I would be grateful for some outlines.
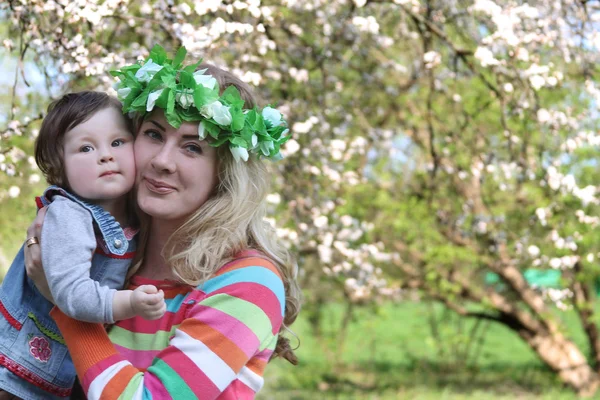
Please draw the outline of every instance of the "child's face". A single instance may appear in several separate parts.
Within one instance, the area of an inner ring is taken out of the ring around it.
[[[127,127],[124,117],[114,106],[98,111],[87,121],[74,127],[65,134],[63,147],[65,171],[70,188],[74,193],[87,200],[100,202],[118,199],[130,191],[134,184],[135,178],[135,167],[133,149],[133,136]]]

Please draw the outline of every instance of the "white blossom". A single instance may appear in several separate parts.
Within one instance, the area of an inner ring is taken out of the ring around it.
[[[474,57],[480,62],[481,66],[485,67],[499,64],[499,62],[495,57],[494,59],[494,55],[491,51],[491,50],[486,47],[481,47],[480,45],[475,52]]]
[[[540,250],[537,246],[533,245],[530,245],[527,250],[528,250],[529,255],[534,258],[539,256],[540,252]]]
[[[14,198],[18,197],[21,191],[21,189],[17,186],[11,186],[8,190],[8,196],[12,198]]]

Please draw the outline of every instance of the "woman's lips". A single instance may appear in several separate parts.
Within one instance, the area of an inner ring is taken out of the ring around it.
[[[171,193],[175,191],[175,188],[163,182],[157,181],[148,178],[144,178],[144,182],[149,191],[159,194],[167,194]]]

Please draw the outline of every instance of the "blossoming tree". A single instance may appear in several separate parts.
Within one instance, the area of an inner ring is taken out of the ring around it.
[[[600,342],[594,306],[594,283],[598,275],[598,199],[596,150],[600,140],[596,126],[600,90],[595,83],[600,45],[598,4],[590,1],[394,0],[290,0],[182,1],[8,0],[1,15],[10,38],[3,41],[5,49],[17,59],[15,81],[0,144],[0,202],[19,195],[19,186],[28,180],[25,166],[35,124],[44,112],[35,98],[19,96],[18,90],[31,78],[33,64],[50,95],[79,88],[113,89],[114,81],[107,71],[133,59],[143,59],[157,41],[172,50],[183,44],[189,52],[227,67],[271,97],[282,99],[278,106],[291,122],[292,137],[282,150],[285,160],[272,166],[278,171],[275,189],[269,200],[278,218],[278,234],[300,253],[309,307],[335,296],[353,304],[398,294],[398,289],[416,289],[464,316],[487,319],[505,325],[519,335],[562,380],[581,394],[593,394],[600,383]],[[574,308],[588,340],[589,355],[565,336],[557,313],[560,308]],[[526,276],[534,271],[559,271],[561,278],[555,288],[537,288]],[[499,284],[485,284],[490,272],[499,278]]]

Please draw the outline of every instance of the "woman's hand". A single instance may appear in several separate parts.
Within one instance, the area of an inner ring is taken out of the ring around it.
[[[25,263],[26,272],[42,295],[50,301],[54,303],[43,268],[41,256],[41,247],[39,243],[41,236],[42,227],[46,211],[45,207],[39,210],[37,215],[32,224],[28,227],[27,232],[28,239],[33,238],[37,238],[36,242],[26,245],[24,249]]]

